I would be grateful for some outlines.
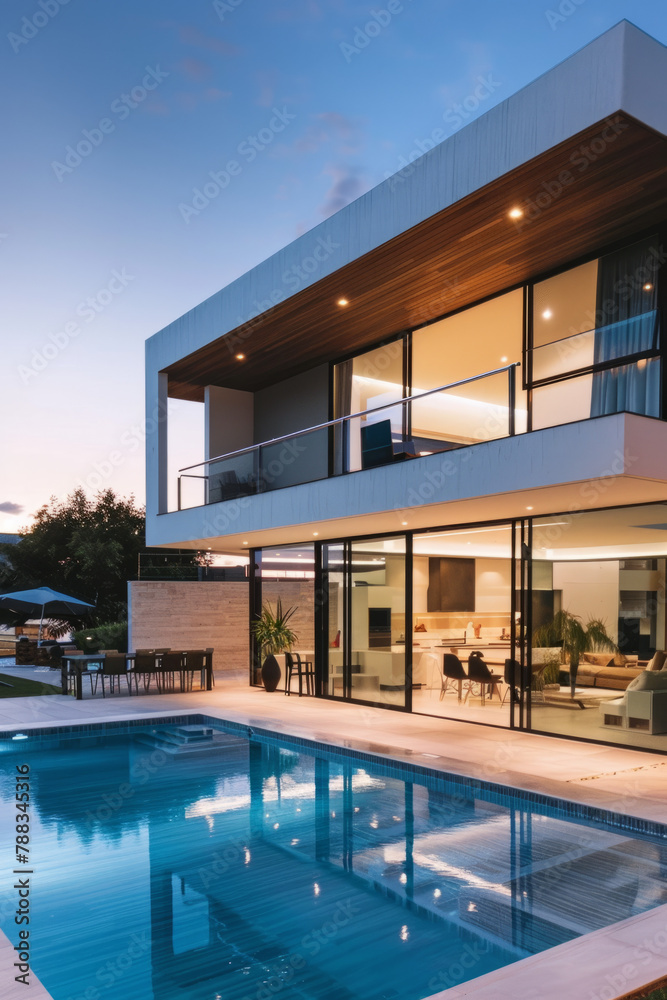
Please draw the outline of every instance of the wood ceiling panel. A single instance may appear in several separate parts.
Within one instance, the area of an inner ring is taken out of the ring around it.
[[[351,353],[526,281],[667,219],[667,140],[632,120],[626,119],[627,127],[587,169],[577,174],[569,157],[600,135],[605,123],[588,130],[437,214],[273,308],[263,320],[253,320],[244,363],[236,361],[221,337],[168,368],[171,397],[202,400],[207,383],[254,391],[345,354]],[[544,209],[531,221],[512,222],[506,214],[512,205],[534,203],[541,193]],[[575,179],[547,203],[544,183],[551,184],[567,168]],[[351,305],[342,309],[335,302],[343,294]]]

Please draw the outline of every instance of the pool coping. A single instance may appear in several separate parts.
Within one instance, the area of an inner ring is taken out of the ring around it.
[[[664,976],[667,965],[667,903],[635,916],[589,933],[458,985],[446,986],[451,970],[442,970],[441,977],[445,989],[430,995],[423,1000],[458,1000],[467,996],[479,1000],[556,1000],[616,1000]],[[364,740],[345,738],[338,742],[329,734],[321,740],[289,732],[290,726],[268,729],[251,719],[229,718],[242,713],[193,707],[174,711],[147,711],[140,715],[94,720],[63,726],[36,723],[0,730],[0,740],[7,739],[21,731],[47,736],[92,734],[101,730],[126,732],[152,724],[182,724],[185,718],[197,717],[207,724],[218,724],[264,741],[279,740],[336,757],[351,757],[441,782],[446,776],[456,783],[501,795],[503,783],[528,802],[552,806],[553,801],[566,803],[565,818],[607,823],[639,835],[665,836],[666,825],[657,821],[627,814],[590,802],[590,791],[593,799],[607,799],[608,793],[586,788],[585,801],[563,797],[563,782],[552,781],[553,794],[544,790],[545,779],[540,779],[541,790],[530,789],[530,775],[515,774],[500,767],[496,781],[451,767],[453,760],[440,755],[430,764],[407,760],[404,749],[378,746]],[[0,974],[11,971],[15,953],[10,940],[0,931]],[[43,984],[31,973],[39,1000],[53,1000]],[[18,983],[14,983],[6,1000],[19,996]]]

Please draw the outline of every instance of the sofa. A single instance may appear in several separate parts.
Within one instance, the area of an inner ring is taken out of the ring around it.
[[[626,690],[629,684],[639,676],[645,668],[646,664],[630,657],[623,657],[613,653],[582,653],[580,660],[577,675],[577,684],[581,686]],[[623,664],[617,661],[624,659]]]
[[[647,669],[642,671],[631,681],[622,697],[609,701],[602,702],[599,709],[602,716],[604,726],[611,728],[618,728],[643,731],[652,734],[667,733],[667,662],[663,661],[665,665],[659,669]]]

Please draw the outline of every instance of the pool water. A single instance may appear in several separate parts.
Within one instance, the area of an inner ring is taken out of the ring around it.
[[[667,901],[667,840],[566,817],[566,812],[459,781],[406,772],[327,751],[202,725],[150,727],[116,735],[40,737],[1,743],[2,872],[14,871],[14,802],[16,764],[31,765],[30,930],[32,970],[57,1000],[288,1000],[417,1000]],[[15,945],[16,890],[7,874],[0,892],[0,926]]]

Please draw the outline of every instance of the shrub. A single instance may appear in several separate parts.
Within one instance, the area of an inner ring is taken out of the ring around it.
[[[73,636],[76,647],[87,652],[96,652],[101,649],[116,649],[120,652],[127,652],[127,621],[106,623],[96,627],[75,632]]]

